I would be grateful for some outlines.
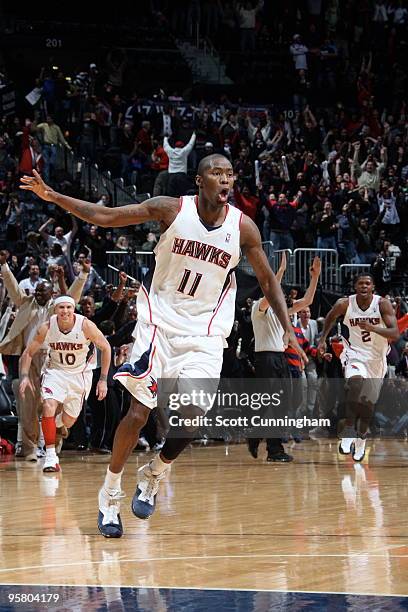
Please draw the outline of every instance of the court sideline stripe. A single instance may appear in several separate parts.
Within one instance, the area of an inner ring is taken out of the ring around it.
[[[178,556],[166,557],[140,558],[128,558],[115,560],[115,563],[144,563],[164,561],[178,561],[199,560],[204,561],[222,559],[247,559],[270,558],[306,558],[310,557],[347,558],[388,558],[408,558],[408,555],[373,554],[361,553],[327,553],[319,554],[285,553],[281,554],[242,555],[220,555],[198,556]],[[0,569],[0,573],[25,571],[39,569],[47,569],[61,567],[70,567],[86,565],[97,565],[106,563],[106,560],[92,561],[82,561],[63,563],[56,563],[45,565],[39,565]]]
[[[8,583],[0,583],[0,587],[7,586],[19,587],[26,586],[31,586],[57,588],[97,588],[101,589],[108,588],[149,589],[156,590],[162,589],[171,590],[206,591],[248,592],[257,593],[257,592],[274,593],[279,593],[289,595],[301,593],[323,595],[346,595],[366,597],[400,597],[407,598],[408,594],[398,593],[394,594],[384,593],[375,593],[343,591],[318,591],[297,589],[292,591],[279,589],[270,589],[260,588],[254,589],[242,587],[237,588],[221,587],[203,587],[169,586],[162,585],[152,586],[151,585],[145,586],[144,585],[136,586],[134,584],[128,585],[101,585],[97,584],[93,585],[87,584],[56,584],[26,583],[22,584]]]

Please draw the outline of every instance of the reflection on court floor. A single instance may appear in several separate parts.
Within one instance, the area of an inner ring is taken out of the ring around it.
[[[293,610],[320,611],[324,610],[339,611],[373,610],[377,611],[408,610],[408,599],[401,597],[388,597],[342,594],[307,593],[295,592],[245,591],[155,588],[84,587],[27,587],[22,590],[20,586],[0,586],[0,611],[16,611],[29,610],[33,612],[41,612],[45,609],[52,611],[71,610],[126,611],[131,610],[135,612],[207,612],[211,610],[242,612],[259,612]],[[53,602],[58,596],[58,603]],[[50,603],[42,603],[50,599]]]

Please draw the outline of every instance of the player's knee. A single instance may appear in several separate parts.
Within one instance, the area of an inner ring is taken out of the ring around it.
[[[43,404],[43,408],[42,410],[43,416],[48,417],[54,416],[56,411],[56,408],[53,402],[48,400],[44,400]]]
[[[200,426],[200,417],[205,416],[205,411],[201,408],[197,406],[191,405],[183,406],[177,411],[178,415],[182,420],[182,426],[177,428],[178,430],[178,435],[181,436],[185,435],[187,437],[193,438],[198,431]]]
[[[127,416],[132,422],[132,426],[136,428],[141,429],[147,422],[150,411],[148,408],[140,404],[141,403],[132,402],[128,412]]]

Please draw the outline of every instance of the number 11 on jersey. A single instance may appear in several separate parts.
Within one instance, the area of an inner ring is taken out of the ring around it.
[[[180,283],[178,287],[177,291],[184,294],[191,275],[191,270],[185,269]],[[199,285],[203,275],[196,272],[195,277],[187,294],[193,298]]]

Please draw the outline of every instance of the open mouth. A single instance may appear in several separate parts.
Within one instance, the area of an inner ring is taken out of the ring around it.
[[[224,203],[228,201],[229,189],[225,188],[219,192],[218,197],[219,201]]]

